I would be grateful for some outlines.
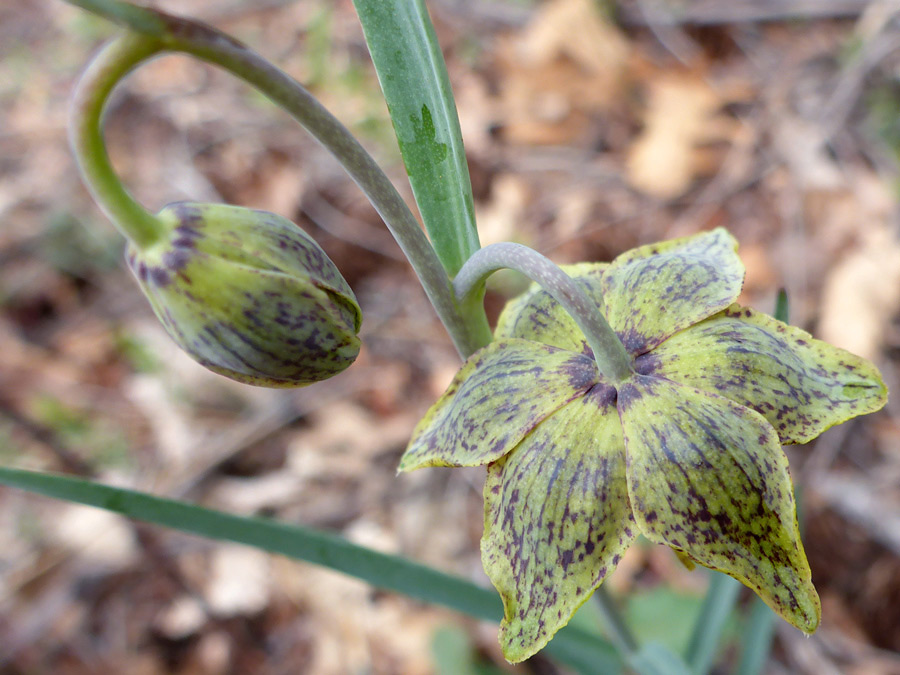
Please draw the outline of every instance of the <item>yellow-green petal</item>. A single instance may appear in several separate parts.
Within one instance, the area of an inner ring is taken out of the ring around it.
[[[478,466],[497,460],[508,452],[545,418],[574,398],[582,394],[599,381],[599,374],[592,358],[548,346],[522,340],[494,341],[472,355],[457,374],[449,387],[418,424],[399,467],[402,472],[429,466]]]
[[[763,415],[775,429],[782,443],[806,443],[826,429],[856,416],[873,412],[884,406],[888,392],[875,366],[867,360],[813,338],[804,331],[747,308],[733,305],[726,310],[671,337],[650,353],[638,358],[635,365],[638,372],[662,376],[677,382],[720,394]]]
[[[726,308],[737,299],[743,285],[744,267],[736,253],[737,242],[726,230],[719,228],[714,231],[637,248],[618,256],[601,277],[601,288],[606,306],[606,317],[630,353],[638,355],[648,351],[676,333]]]
[[[500,641],[505,657],[512,662],[522,661],[541,649],[613,570],[637,534],[628,499],[620,423],[615,408],[615,392],[610,386],[598,385],[587,395],[576,399],[545,420],[506,457],[490,465],[485,486],[485,530],[482,542],[482,560],[486,572],[504,600],[505,616],[500,629]]]
[[[586,340],[575,322],[563,308],[544,290],[538,284],[532,284],[529,290],[507,303],[500,316],[494,333],[495,339],[520,338],[542,343],[573,351],[590,354]],[[581,263],[561,266],[568,275],[582,282],[582,286],[590,298],[594,299],[602,313],[603,307],[599,281],[602,271],[608,267],[608,263]]]
[[[618,406],[625,438],[629,495],[639,529],[649,539],[685,553],[700,564],[727,573],[755,590],[768,605],[789,622],[807,633],[814,631],[820,620],[820,606],[800,539],[788,463],[772,427],[757,412],[719,396],[659,378],[636,375],[619,389]]]

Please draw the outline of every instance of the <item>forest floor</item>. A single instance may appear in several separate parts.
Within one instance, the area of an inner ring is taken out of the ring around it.
[[[370,205],[333,160],[281,111],[229,76],[186,58],[171,55],[144,67],[121,87],[108,116],[107,139],[115,164],[134,193],[153,209],[177,200],[221,201],[273,211],[292,219],[318,240],[348,279],[363,308],[362,354],[348,372],[307,389],[270,391],[233,384],[195,365],[168,340],[122,261],[122,240],[94,206],[78,178],[66,141],[67,100],[81,70],[113,27],[57,0],[36,0],[0,6],[0,460],[5,465],[66,472],[227,510],[313,526],[486,583],[480,564],[483,470],[430,469],[397,477],[395,468],[415,423],[451,380],[459,359],[402,256]],[[590,0],[432,0],[429,4],[448,63],[470,164],[482,244],[515,239],[560,262],[605,261],[634,246],[725,225],[737,237],[748,274],[741,302],[771,313],[778,289],[788,289],[792,324],[875,361],[892,389],[900,380],[900,6],[896,1],[824,0],[681,2],[622,1],[606,19]],[[0,489],[0,674],[177,673],[429,674],[563,672],[544,657],[511,668],[498,651],[495,626],[427,607],[320,568],[125,521],[107,513]],[[895,397],[882,412],[831,429],[811,444],[787,449],[795,482],[803,491],[804,541],[823,606],[823,627],[809,639],[780,623],[765,673],[900,675],[900,408]],[[411,194],[351,0],[171,0],[155,6],[201,19],[237,36],[307,85],[381,161],[405,196]],[[681,648],[709,575],[686,571],[668,549],[643,542],[630,550],[608,583],[644,636]],[[524,284],[510,274],[496,278],[486,299],[491,318]],[[736,651],[732,643],[721,654],[719,672],[729,672]],[[454,666],[447,651],[471,655]]]

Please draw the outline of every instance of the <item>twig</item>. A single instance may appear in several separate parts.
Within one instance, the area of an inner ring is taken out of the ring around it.
[[[685,3],[676,3],[671,0],[665,0],[669,7],[670,23],[677,24],[712,25],[753,22],[767,22],[801,18],[806,19],[840,18],[857,16],[869,5],[871,0],[733,0],[726,2],[719,0],[695,0]],[[638,26],[648,26],[648,20],[639,7],[629,4],[621,9],[620,19],[625,25]]]

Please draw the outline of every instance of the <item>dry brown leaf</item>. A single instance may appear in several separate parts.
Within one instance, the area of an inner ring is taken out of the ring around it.
[[[371,659],[366,638],[366,628],[372,617],[372,604],[370,598],[370,587],[363,582],[326,569],[276,558],[274,562],[273,575],[278,588],[295,602],[307,610],[312,620],[314,651],[311,660],[310,671],[324,675],[338,675],[342,673],[371,671]]]
[[[887,226],[863,230],[863,241],[860,247],[847,255],[830,271],[824,286],[819,333],[821,338],[833,344],[870,359],[877,358],[887,327],[900,306],[900,243]]]
[[[517,51],[526,66],[546,64],[562,56],[568,57],[578,65],[595,75],[604,76],[612,75],[623,65],[628,52],[628,41],[617,28],[603,19],[595,3],[590,0],[557,0],[543,4],[533,17],[528,27],[518,40]]]
[[[724,102],[720,94],[698,75],[694,73],[661,74],[650,83],[648,105],[643,116],[644,128],[629,150],[626,167],[628,180],[632,186],[649,195],[662,199],[672,199],[686,192],[700,171],[709,168],[708,155],[702,151],[701,145],[712,141],[729,139],[736,130],[735,122],[718,113]]]
[[[531,144],[568,144],[582,137],[598,112],[607,108],[620,97],[630,50],[629,43],[616,27],[605,21],[591,0],[556,0],[542,5],[522,34],[511,40],[501,41],[498,53],[502,87],[499,115],[507,138],[516,143]]]
[[[800,186],[806,189],[834,190],[844,184],[844,180],[836,163],[828,154],[826,144],[828,140],[822,125],[795,117],[784,116],[778,118],[773,134],[774,144]]]
[[[66,504],[61,510],[52,523],[56,542],[79,554],[79,556],[105,568],[119,568],[134,561],[136,552],[132,529],[120,515],[114,513],[80,505]]]
[[[251,615],[261,611],[268,605],[270,592],[270,555],[263,551],[243,546],[224,544],[213,550],[208,582],[205,591],[206,600],[213,611],[224,616]]]
[[[477,207],[476,214],[480,239],[483,245],[506,241],[521,241],[522,225],[530,202],[531,190],[523,178],[513,174],[503,174],[495,177],[490,201]]]

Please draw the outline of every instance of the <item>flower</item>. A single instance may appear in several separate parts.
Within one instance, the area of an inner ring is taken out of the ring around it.
[[[313,239],[288,220],[272,213],[222,204],[178,203],[167,206],[158,215],[168,235],[146,249],[130,244],[126,260],[157,315],[172,339],[195,360],[212,371],[243,383],[273,387],[297,387],[326,379],[346,369],[358,356],[361,313],[354,294],[335,265]]]
[[[868,361],[812,338],[808,333],[736,304],[745,277],[732,235],[719,230],[634,249],[605,264],[579,264],[566,268],[596,303],[632,357],[632,373],[621,382],[612,383],[599,374],[586,341],[569,315],[544,291],[536,287],[508,304],[497,323],[495,341],[469,357],[447,390],[418,425],[399,467],[403,472],[426,466],[487,466],[482,564],[505,604],[500,638],[506,659],[517,663],[541,649],[613,570],[638,534],[674,549],[680,557],[729,574],[750,587],[783,618],[806,632],[814,631],[820,621],[820,605],[800,539],[788,463],[780,444],[806,443],[830,426],[883,407],[887,392],[876,368]]]

